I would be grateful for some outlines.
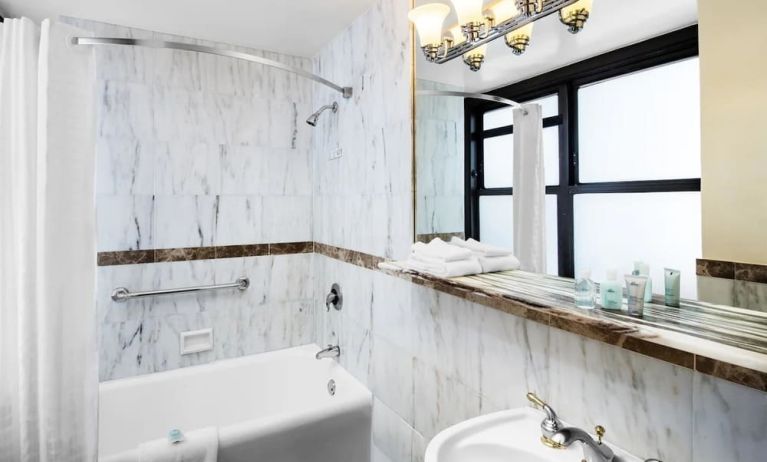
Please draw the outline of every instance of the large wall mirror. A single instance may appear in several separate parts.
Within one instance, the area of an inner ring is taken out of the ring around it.
[[[765,163],[754,158],[767,147],[753,136],[744,152],[734,153],[726,147],[734,135],[740,147],[749,142],[741,136],[743,111],[729,118],[711,103],[727,98],[749,99],[748,90],[729,87],[722,77],[756,57],[756,49],[734,61],[713,38],[721,26],[707,28],[696,0],[632,2],[594,0],[588,21],[581,32],[572,35],[555,14],[535,22],[528,46],[519,55],[502,39],[489,42],[479,70],[472,70],[460,57],[444,63],[429,62],[417,49],[415,99],[416,239],[421,241],[454,236],[471,237],[493,245],[513,248],[514,185],[513,180],[514,138],[513,107],[481,98],[440,95],[439,91],[493,95],[521,103],[536,102],[542,106],[545,179],[546,274],[571,278],[588,268],[597,283],[612,269],[629,274],[636,260],[648,263],[656,293],[663,294],[665,266],[681,270],[681,297],[767,312],[767,260],[759,229],[767,223],[763,194],[738,205],[738,198],[749,194],[739,182],[759,180],[753,168]],[[443,1],[452,9],[444,24],[445,32],[458,23],[449,0]],[[736,206],[754,219],[734,219]],[[486,1],[486,12],[499,2]],[[698,58],[704,45],[708,56]],[[763,87],[757,99],[765,100]]]

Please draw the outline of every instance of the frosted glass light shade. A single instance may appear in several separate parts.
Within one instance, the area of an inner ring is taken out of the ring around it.
[[[408,19],[414,23],[418,33],[421,46],[434,45],[439,45],[442,41],[442,27],[445,19],[450,12],[450,8],[447,5],[438,3],[433,3],[417,7],[411,10],[408,14]]]
[[[577,10],[584,9],[589,12],[592,10],[593,0],[580,0],[572,4],[561,9],[561,16],[566,17]]]
[[[483,0],[451,0],[453,4],[459,24],[463,25],[474,22],[476,23],[480,23],[484,22],[484,17],[482,13],[483,5]]]
[[[513,0],[502,0],[491,7],[490,9],[493,15],[493,18],[496,24],[498,24],[514,17],[518,16],[520,13],[515,4]]]

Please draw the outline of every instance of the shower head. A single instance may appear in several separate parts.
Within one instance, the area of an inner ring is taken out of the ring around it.
[[[328,109],[331,109],[333,113],[336,113],[338,109],[338,105],[336,101],[331,104],[323,106],[318,110],[307,118],[306,123],[313,127],[316,126],[318,119],[322,112]]]

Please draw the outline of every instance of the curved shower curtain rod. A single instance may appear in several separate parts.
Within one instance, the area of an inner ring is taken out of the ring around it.
[[[171,49],[204,53],[233,58],[252,62],[287,71],[322,84],[342,94],[344,98],[351,98],[353,92],[351,87],[342,87],[310,72],[269,59],[242,52],[180,42],[145,39],[99,37],[72,37],[72,43],[76,45],[113,45],[138,46],[161,49]]]
[[[417,90],[415,95],[428,96],[451,96],[469,98],[477,99],[495,102],[507,105],[516,108],[521,108],[520,104],[511,100],[497,96],[480,93],[476,93],[456,91],[438,90]]]

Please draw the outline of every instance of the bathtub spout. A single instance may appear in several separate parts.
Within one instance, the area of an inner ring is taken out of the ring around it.
[[[340,356],[340,347],[337,345],[328,345],[328,347],[321,350],[315,355],[316,359],[331,358],[336,358]]]

